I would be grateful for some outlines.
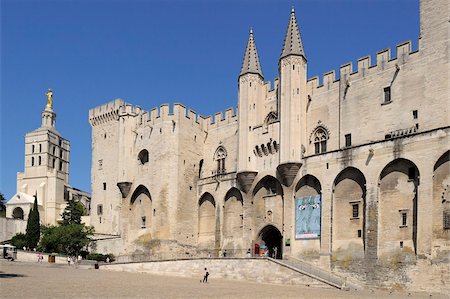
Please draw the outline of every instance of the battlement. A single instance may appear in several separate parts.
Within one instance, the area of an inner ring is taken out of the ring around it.
[[[338,74],[340,78],[336,79],[336,72],[333,70],[325,73],[322,78],[322,82],[320,77],[316,76],[309,79],[307,81],[308,90],[312,90],[316,88],[320,88],[331,89],[337,87],[336,83],[343,79],[348,80],[348,83],[355,79],[365,77],[393,67],[397,67],[409,61],[411,55],[419,52],[417,51],[419,50],[413,51],[411,41],[407,41],[396,45],[396,57],[391,57],[391,50],[388,48],[381,50],[376,53],[376,64],[372,65],[371,62],[372,60],[370,55],[365,56],[357,60],[357,69],[353,70],[353,64],[351,61],[340,66]]]
[[[167,104],[163,104],[158,107],[155,107],[148,111],[141,109],[141,107],[122,102],[122,106],[117,109],[117,117],[131,116],[138,117],[136,120],[139,125],[146,123],[153,125],[166,121],[176,121],[179,119],[184,119],[195,125],[199,126],[202,130],[206,131],[212,128],[217,128],[237,121],[237,110],[230,108],[226,109],[224,113],[220,112],[215,113],[214,118],[211,116],[202,116],[191,109],[187,109],[186,106],[180,103],[174,103],[173,106]],[[97,108],[102,108],[104,110],[103,106],[110,104],[109,103]]]
[[[101,124],[114,120],[118,120],[119,116],[119,109],[126,103],[121,99],[117,99],[115,100],[89,110],[89,121],[92,127]]]

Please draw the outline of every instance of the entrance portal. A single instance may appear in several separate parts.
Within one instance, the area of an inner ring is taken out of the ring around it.
[[[283,258],[282,257],[282,235],[276,227],[272,225],[266,225],[261,231],[258,236],[258,241],[260,246],[264,244],[267,248],[268,252],[267,256],[279,259]]]

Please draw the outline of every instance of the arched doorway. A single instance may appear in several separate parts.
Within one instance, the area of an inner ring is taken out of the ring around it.
[[[280,231],[276,227],[272,225],[268,225],[262,228],[258,236],[258,240],[257,242],[260,246],[264,244],[267,248],[269,257],[273,257],[278,259],[282,259],[282,235]]]
[[[24,217],[24,213],[22,208],[18,207],[16,207],[13,211],[12,215],[14,219],[22,219],[23,221]]]

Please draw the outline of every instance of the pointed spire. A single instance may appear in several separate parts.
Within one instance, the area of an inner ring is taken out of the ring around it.
[[[294,7],[292,7],[289,21],[282,51],[280,58],[281,59],[289,55],[297,55],[302,56],[306,59],[299,29],[298,30],[298,25],[296,20]]]
[[[253,35],[253,30],[251,27],[248,40],[244,56],[244,58],[241,70],[239,76],[249,73],[257,74],[263,77],[262,71],[260,66],[258,53],[256,47],[256,46]]]

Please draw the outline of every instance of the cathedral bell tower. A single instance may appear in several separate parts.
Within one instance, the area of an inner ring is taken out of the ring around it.
[[[257,173],[252,158],[253,133],[253,127],[257,125],[258,110],[262,109],[262,103],[264,83],[264,79],[260,64],[257,50],[252,30],[251,29],[245,51],[244,58],[238,81],[238,115],[239,139],[238,144],[239,148],[238,163],[238,170],[237,177],[240,188],[245,192],[249,190]]]
[[[282,51],[279,61],[279,67],[280,87],[278,96],[278,100],[280,124],[280,164],[277,169],[285,185],[288,186],[291,184],[302,164],[302,148],[304,148],[305,138],[305,120],[306,122],[305,110],[307,98],[306,93],[306,72],[307,62],[303,47],[299,29],[296,20],[294,8],[292,8]]]

